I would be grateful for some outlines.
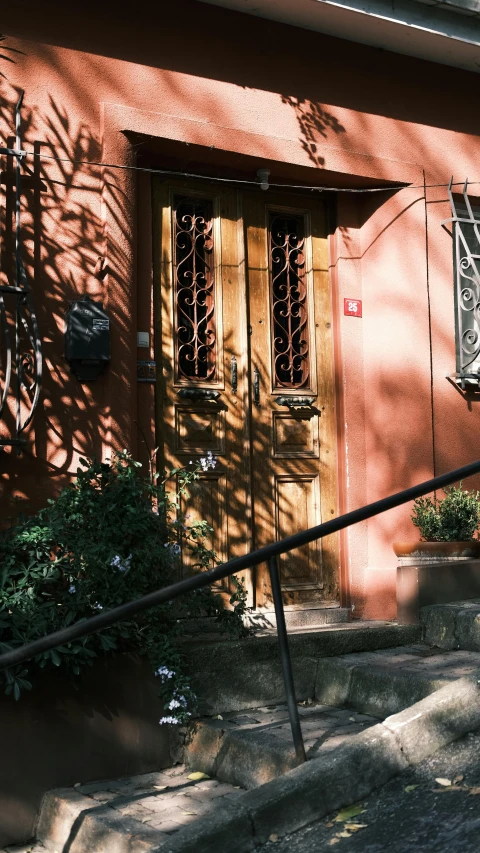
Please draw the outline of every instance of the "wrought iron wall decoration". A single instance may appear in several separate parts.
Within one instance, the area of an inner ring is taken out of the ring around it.
[[[480,210],[475,214],[468,196],[468,178],[465,182],[463,189],[463,204],[455,202],[452,189],[453,176],[448,187],[448,192],[452,213],[452,217],[441,224],[451,222],[453,227],[454,263],[455,272],[456,352],[456,378],[463,390],[469,385],[478,385],[480,381]]]
[[[176,338],[176,366],[177,378],[198,381],[214,380],[216,372],[215,293],[213,267],[213,210],[211,201],[190,197],[175,198],[174,211],[174,255]]]
[[[22,258],[21,224],[22,168],[26,154],[21,145],[21,110],[24,92],[20,93],[15,112],[15,126],[16,136],[15,149],[0,147],[0,153],[15,158],[15,283],[0,285],[0,323],[1,351],[0,380],[1,384],[0,419],[7,423],[9,417],[13,415],[15,422],[9,436],[0,437],[0,446],[16,446],[20,449],[26,442],[24,434],[34,416],[40,398],[43,360],[41,343],[31,290]]]
[[[305,272],[304,245],[305,241],[303,217],[283,214],[272,214],[270,222],[270,240],[271,288],[273,331],[273,351],[274,385],[278,388],[301,388],[308,385],[309,377],[308,312]]]

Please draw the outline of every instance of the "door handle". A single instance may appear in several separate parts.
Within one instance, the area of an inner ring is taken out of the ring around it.
[[[235,355],[232,355],[231,360],[231,385],[232,393],[235,394],[237,393],[238,382],[237,361]]]
[[[256,365],[253,372],[253,400],[254,404],[258,407],[260,406],[260,373]]]

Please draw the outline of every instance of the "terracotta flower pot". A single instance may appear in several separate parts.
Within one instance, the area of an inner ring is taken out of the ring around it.
[[[408,564],[413,565],[419,562],[447,562],[461,560],[477,559],[480,558],[480,540],[477,539],[468,541],[433,542],[419,541],[413,543],[401,542],[393,542],[393,549],[401,564]]]

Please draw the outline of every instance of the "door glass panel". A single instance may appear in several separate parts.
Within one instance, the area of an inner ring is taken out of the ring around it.
[[[213,208],[212,200],[181,196],[174,199],[173,222],[174,246],[175,354],[176,379],[205,382],[216,378],[215,292],[214,271]]]
[[[271,213],[269,226],[270,268],[273,337],[272,343],[273,355],[273,372],[274,388],[302,388],[309,384],[308,306],[305,269],[304,245],[305,241],[304,216],[298,215]]]

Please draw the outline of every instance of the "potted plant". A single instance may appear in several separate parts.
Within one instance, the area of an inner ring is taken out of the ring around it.
[[[420,562],[443,562],[457,560],[466,560],[480,557],[480,541],[475,535],[480,527],[480,492],[463,490],[461,482],[458,487],[447,487],[444,499],[427,497],[415,500],[412,513],[412,522],[419,529],[421,540],[413,543],[395,542],[393,548],[401,565],[416,564]]]

